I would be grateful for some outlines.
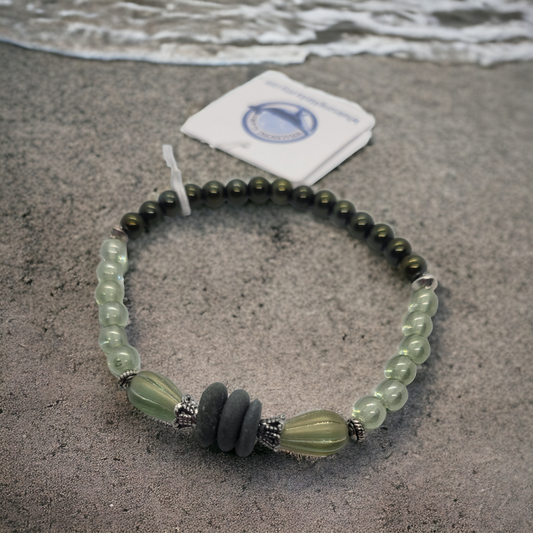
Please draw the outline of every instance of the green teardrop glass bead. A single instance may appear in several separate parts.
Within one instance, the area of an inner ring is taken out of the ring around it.
[[[178,388],[167,378],[154,372],[146,371],[142,371],[133,377],[127,389],[128,398],[133,406],[150,416],[171,423],[175,420],[174,408],[182,399],[182,395]]]
[[[424,313],[430,317],[434,316],[437,310],[438,306],[438,298],[435,294],[433,290],[422,288],[413,293],[409,305],[409,312],[418,311]]]
[[[431,334],[433,327],[432,321],[430,317],[424,313],[416,311],[407,314],[404,319],[402,327],[402,332],[405,337],[415,335],[427,338]]]
[[[325,410],[318,410],[301,414],[287,421],[281,434],[280,448],[285,451],[312,456],[325,456],[333,454],[342,449],[348,441],[349,437],[347,424],[343,417],[334,412]]]
[[[98,305],[100,306],[108,302],[118,302],[122,303],[124,296],[124,286],[114,281],[104,280],[99,283],[95,291],[95,298]]]
[[[420,365],[426,361],[430,354],[431,350],[430,345],[427,339],[421,336],[413,335],[414,336],[404,337],[399,346],[399,354],[407,357],[412,360],[415,364]]]

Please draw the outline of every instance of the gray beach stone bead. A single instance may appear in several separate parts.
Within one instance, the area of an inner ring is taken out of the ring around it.
[[[216,440],[219,421],[222,411],[228,396],[227,389],[224,384],[217,382],[207,387],[203,393],[200,400],[197,412],[195,433],[200,446],[204,448],[208,447]]]
[[[246,457],[252,453],[256,442],[258,428],[261,417],[262,405],[260,401],[257,399],[251,402],[245,414],[241,427],[239,436],[235,448],[237,455],[241,457]]]
[[[235,446],[239,437],[241,426],[247,410],[250,404],[250,399],[248,394],[245,390],[239,389],[232,392],[224,406],[221,414],[217,432],[217,442],[220,449],[225,452],[232,450]]]

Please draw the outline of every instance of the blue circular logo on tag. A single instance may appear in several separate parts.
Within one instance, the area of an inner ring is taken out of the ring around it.
[[[274,102],[251,106],[243,118],[243,126],[246,132],[253,137],[263,141],[278,143],[288,143],[302,140],[307,138],[313,134],[317,128],[317,119],[309,110],[301,106],[294,104],[279,102]]]

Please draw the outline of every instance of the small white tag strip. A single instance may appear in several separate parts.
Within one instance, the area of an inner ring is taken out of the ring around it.
[[[171,179],[170,177],[171,188],[177,195],[179,200],[182,213],[182,216],[187,216],[191,215],[191,209],[185,189],[183,185],[181,172],[178,167],[173,153],[173,149],[171,145],[162,145],[163,155],[168,167],[171,169]]]
[[[368,143],[375,118],[355,103],[303,85],[276,71],[267,71],[218,99],[188,119],[180,130],[186,134],[280,177],[288,179],[294,184],[313,184],[351,155]]]

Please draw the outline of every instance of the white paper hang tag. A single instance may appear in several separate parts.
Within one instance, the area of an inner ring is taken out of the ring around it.
[[[296,82],[280,72],[267,71],[216,100],[188,119],[181,129],[183,133],[199,140],[280,177],[288,179],[295,185],[314,183],[367,143],[376,119],[357,104]]]

